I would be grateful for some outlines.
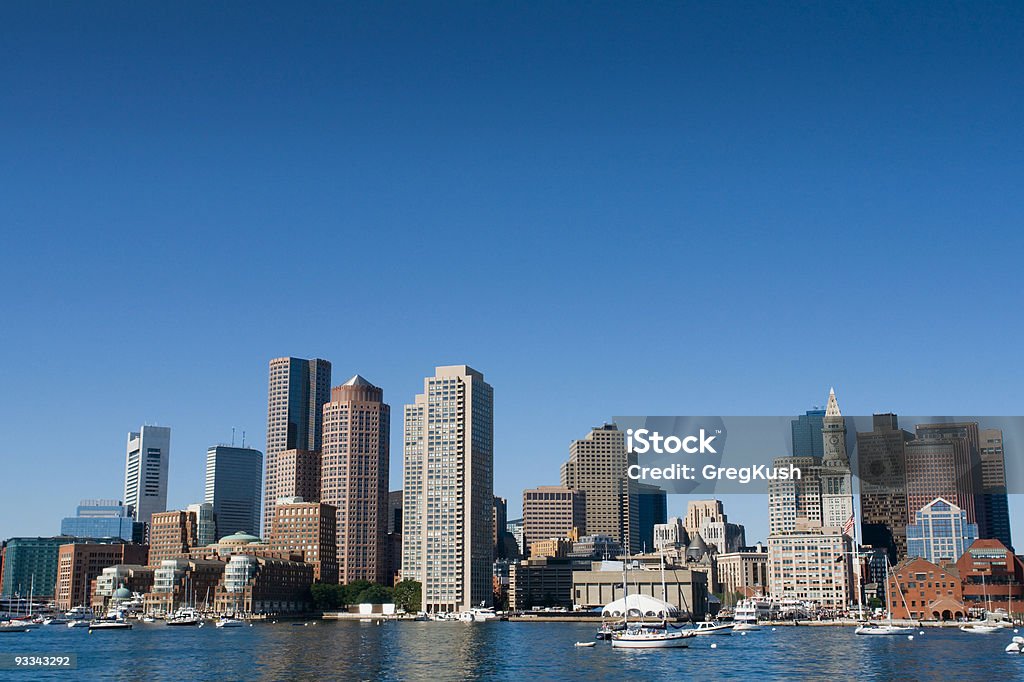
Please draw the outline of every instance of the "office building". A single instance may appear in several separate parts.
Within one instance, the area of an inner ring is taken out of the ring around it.
[[[982,495],[980,510],[983,526],[987,528],[989,537],[997,539],[1006,547],[1012,548],[1012,540],[1008,505],[1003,432],[997,429],[984,429],[979,432],[979,444],[982,486]]]
[[[678,517],[672,517],[664,523],[656,524],[654,528],[653,546],[656,550],[660,550],[668,548],[684,548],[689,542],[689,535],[685,527],[683,520]]]
[[[3,576],[0,596],[6,597],[19,596],[26,598],[31,594],[37,598],[52,598],[55,593],[55,581],[60,546],[82,540],[65,536],[56,537],[17,537],[8,539],[4,549]]]
[[[899,427],[897,415],[890,413],[872,415],[872,432],[857,432],[858,474],[860,487],[861,543],[876,548],[884,548],[888,553],[890,562],[895,563],[898,557],[907,555],[906,527],[909,521],[906,484],[905,445],[915,437]]]
[[[86,606],[91,604],[91,593],[92,583],[102,572],[106,568],[120,564],[145,564],[147,560],[147,548],[142,545],[127,544],[120,540],[115,542],[66,544],[59,546],[54,599],[57,609],[68,610],[75,606]]]
[[[636,487],[637,491],[638,529],[638,540],[641,551],[648,551],[654,547],[654,529],[657,524],[661,524],[667,522],[667,494],[663,489],[657,486],[639,483]]]
[[[772,535],[768,537],[769,591],[772,596],[778,598],[789,598],[811,602],[825,609],[835,611],[845,610],[853,601],[856,593],[851,590],[853,579],[849,557],[852,550],[851,538],[843,533],[840,527],[823,527]]]
[[[182,605],[194,602],[198,595],[208,595],[212,598],[224,574],[226,561],[218,559],[193,559],[189,558],[167,559],[155,563],[151,557],[150,564],[154,569],[154,577],[152,589],[144,595],[145,612],[157,614],[169,614]]]
[[[609,535],[634,552],[638,552],[640,548],[637,482],[625,475],[630,463],[635,461],[635,456],[627,453],[624,433],[613,424],[606,424],[591,430],[585,438],[571,441],[569,460],[561,466],[561,486],[585,492],[585,509],[584,522],[587,533]]]
[[[586,535],[573,542],[569,557],[578,560],[612,560],[624,555],[624,550],[620,542],[606,535]]]
[[[641,570],[629,570],[629,595],[641,594],[671,604],[679,611],[678,616],[699,621],[704,619],[709,606],[710,587],[707,582],[707,576],[702,572],[679,566],[671,566],[661,571],[660,562],[657,558],[640,562]],[[624,597],[621,561],[599,561],[592,564],[591,570],[577,570],[572,573],[572,591],[575,609],[592,609],[602,607]]]
[[[524,520],[521,518],[511,520],[507,522],[506,527],[507,532],[514,539],[519,556],[521,557],[526,555],[525,547],[524,524]]]
[[[722,501],[715,499],[707,499],[703,500],[690,500],[687,505],[687,511],[683,520],[683,524],[688,535],[691,536],[698,534],[706,520],[710,520],[714,521],[724,519],[724,507]]]
[[[915,425],[916,444],[925,449],[914,451],[914,468],[911,467],[911,453],[907,452],[908,518],[912,518],[915,512],[937,497],[942,497],[967,511],[969,522],[978,524],[980,537],[989,537],[988,529],[984,524],[982,509],[982,471],[980,451],[980,435],[978,422],[953,422]],[[945,451],[935,450],[936,460],[941,460],[941,465],[922,455],[927,452],[929,444],[952,443],[952,460]],[[928,490],[933,484],[935,488],[929,495]],[[940,466],[945,469],[944,473],[939,473]]]
[[[571,488],[556,486],[542,486],[523,491],[523,541],[525,550],[529,556],[534,556],[531,548],[534,542],[554,538],[567,538],[575,532],[580,536],[586,534],[585,517],[585,492]]]
[[[308,473],[308,470],[297,471],[294,455],[286,475],[294,480],[280,482],[279,455],[290,450],[317,454],[317,480],[319,476],[319,459],[323,405],[330,399],[331,363],[321,359],[308,360],[290,357],[271,359],[269,366],[267,441],[265,452],[264,501],[264,533],[269,529],[275,501],[280,497],[301,496],[308,500],[319,500],[319,488],[311,490],[295,479],[297,473]]]
[[[892,568],[886,580],[887,588],[885,592],[892,618],[899,619],[946,621],[957,620],[969,614],[964,602],[961,581],[954,565],[947,564],[943,565],[918,557],[908,557]]]
[[[507,499],[496,495],[494,499],[492,526],[492,536],[494,547],[494,560],[507,558],[503,541],[506,534],[505,528],[507,524]]]
[[[311,609],[310,588],[314,581],[313,567],[309,563],[267,556],[241,554],[231,556],[225,565],[214,591],[214,606],[217,611],[247,614],[280,613],[305,613]]]
[[[198,516],[195,511],[181,510],[172,510],[153,514],[150,526],[149,536],[150,540],[149,565],[158,566],[165,560],[180,559],[188,558],[191,547],[198,547]]]
[[[493,521],[493,391],[481,373],[465,365],[438,367],[434,376],[425,378],[423,393],[415,397],[415,403],[405,406],[404,425],[403,577],[422,582],[422,611],[460,612],[492,600]]]
[[[306,502],[299,498],[280,498],[274,507],[275,512],[266,542],[271,551],[285,552],[302,552],[303,561],[313,566],[315,582],[337,584],[339,580],[339,566],[337,542],[337,509],[332,505],[320,502]]]
[[[957,571],[962,584],[964,602],[972,615],[981,616],[984,610],[993,611],[1000,609],[1008,613],[1020,614],[1024,607],[1024,561],[996,539],[977,539],[956,562]]]
[[[736,551],[721,553],[716,556],[718,584],[715,591],[724,594],[730,602],[734,602],[736,597],[744,598],[768,594],[769,585],[768,574],[768,548],[759,543],[752,547],[740,547]]]
[[[170,442],[170,428],[166,427],[143,425],[139,432],[130,432],[127,439],[124,493],[124,504],[128,507],[133,519],[148,524],[153,513],[166,511],[166,503]]]
[[[337,557],[339,581],[345,584],[362,579],[381,584],[390,583],[387,535],[388,530],[390,407],[383,402],[383,390],[356,374],[345,383],[332,389],[330,401],[324,404],[322,422],[320,492],[319,501],[334,506],[337,514]]]
[[[571,560],[563,557],[541,556],[509,564],[509,582],[508,597],[510,610],[517,611],[557,607],[571,609],[573,605],[573,578],[574,566]]]
[[[201,547],[213,544],[217,539],[216,519],[212,503],[196,503],[187,506],[185,511],[195,516],[196,524],[195,538],[191,547]]]
[[[812,527],[822,527],[822,494],[819,476],[821,460],[813,457],[786,457],[773,458],[773,466],[778,469],[795,467],[801,471],[801,477],[787,480],[771,480],[768,484],[769,512],[769,534],[779,534]]]
[[[264,489],[265,494],[275,494],[275,500],[284,497],[301,497],[307,500],[319,500],[320,494],[322,469],[320,452],[300,449],[290,449],[278,453],[275,458],[275,476],[273,484],[265,484]],[[265,528],[269,526],[270,518],[264,517]],[[264,498],[264,509],[272,507]]]
[[[118,564],[103,568],[99,576],[95,580],[95,586],[91,591],[90,605],[96,613],[105,613],[115,595],[116,591],[122,588],[128,589],[129,593],[143,595],[152,590],[154,579],[154,568],[140,564]]]
[[[126,541],[141,544],[145,542],[145,523],[133,520],[128,508],[119,501],[111,499],[87,499],[81,501],[74,517],[65,517],[61,524],[61,535],[85,538],[119,538]]]
[[[908,558],[919,557],[933,563],[942,564],[954,562],[959,559],[978,537],[978,529],[976,524],[968,523],[966,511],[939,497],[915,513],[915,522],[906,527]]]
[[[211,504],[216,523],[214,535],[218,537],[238,532],[259,533],[263,467],[263,454],[257,449],[218,445],[209,448],[207,452],[204,502]]]
[[[826,411],[821,409],[812,409],[791,422],[792,446],[792,456],[803,457],[812,457],[820,460],[824,457],[823,439],[822,435],[824,419]]]

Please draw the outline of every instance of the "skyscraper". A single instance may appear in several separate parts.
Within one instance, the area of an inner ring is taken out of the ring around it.
[[[897,414],[874,414],[872,432],[857,432],[858,471],[860,494],[862,544],[886,549],[891,562],[895,564],[898,558],[906,555],[906,528],[908,521],[905,457],[905,444],[915,437],[899,427]]]
[[[826,411],[821,409],[808,410],[807,412],[791,422],[791,431],[793,448],[792,452],[793,456],[822,458],[824,453],[822,433],[823,429],[823,423]]]
[[[345,383],[332,389],[330,401],[323,405],[320,488],[320,501],[336,508],[338,580],[343,584],[362,579],[383,584],[389,583],[387,534],[388,522],[390,407],[383,402],[383,390],[356,374]]]
[[[907,526],[906,531],[908,548],[907,557],[920,557],[937,564],[956,562],[978,537],[977,524],[967,523],[967,512],[941,498],[937,498],[916,513],[914,523]]]
[[[627,452],[624,433],[614,424],[607,424],[592,429],[585,438],[571,441],[569,460],[561,465],[561,486],[581,490],[585,493],[585,526],[589,535],[607,535],[618,541],[634,553],[640,550],[637,482],[626,475],[627,467],[636,459]]]
[[[294,492],[281,494],[277,479],[279,474],[278,461],[280,454],[289,450],[297,450],[319,453],[321,440],[322,407],[329,399],[331,376],[331,363],[321,359],[306,360],[298,358],[284,357],[271,360],[269,374],[266,462],[264,485],[264,533],[268,532],[273,514],[273,507],[277,497],[300,494]],[[318,495],[310,496],[302,495],[307,499],[318,499]]]
[[[128,433],[124,493],[124,503],[131,510],[132,518],[148,524],[153,513],[165,511],[166,506],[170,438],[170,428],[144,425],[139,432]]]
[[[769,501],[769,533],[773,535],[822,525],[822,505],[821,484],[819,478],[821,460],[815,457],[778,457],[773,460],[773,466],[777,468],[797,467],[801,472],[801,477],[785,480],[771,480],[768,485]]]
[[[266,541],[272,551],[298,551],[303,553],[303,561],[313,565],[315,581],[325,583],[338,583],[337,511],[334,506],[317,502],[306,502],[299,497],[286,497],[277,500],[274,508],[275,512]]]
[[[916,463],[923,468],[911,469],[908,455],[907,473],[908,481],[908,496],[911,490],[918,492],[914,500],[909,500],[909,517],[936,497],[942,497],[967,511],[969,521],[978,524],[979,536],[985,538],[991,537],[984,523],[982,506],[982,470],[980,452],[980,434],[977,422],[951,422],[914,425],[917,441],[924,445],[946,441],[953,445],[953,455],[952,466],[943,474],[939,474],[939,485],[944,487],[934,490],[929,496],[927,487],[936,471],[931,463],[918,458]],[[918,456],[925,451],[917,451]]]
[[[1008,505],[1005,465],[1005,455],[1002,431],[997,429],[984,429],[979,432],[979,444],[981,464],[982,488],[982,502],[980,506],[983,521],[982,525],[988,529],[989,537],[997,539],[1008,548],[1012,548],[1012,541]]]
[[[850,464],[847,454],[845,421],[841,414],[834,391],[830,391],[822,428],[823,446],[824,451],[820,473],[822,496],[822,522],[824,527],[843,527],[854,514],[852,478]]]
[[[205,494],[204,501],[212,505],[216,521],[216,538],[239,532],[255,534],[259,532],[260,505],[263,455],[256,449],[219,445],[210,447],[207,452],[206,465]]]
[[[654,529],[657,524],[664,524],[667,520],[667,493],[658,486],[639,483],[637,487],[638,541],[640,545],[641,551],[650,551],[654,546]]]
[[[415,403],[405,406],[404,424],[403,577],[422,582],[422,610],[433,612],[459,612],[492,600],[493,446],[493,391],[481,373],[465,365],[437,367],[434,376],[425,378],[423,393],[415,397]]]
[[[531,556],[536,556],[530,549],[535,542],[555,538],[568,538],[576,531],[576,538],[586,535],[585,522],[585,492],[571,488],[555,486],[541,486],[536,488],[524,490],[522,506],[523,512],[523,536],[524,550]]]

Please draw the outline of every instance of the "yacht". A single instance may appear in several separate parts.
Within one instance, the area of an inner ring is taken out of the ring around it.
[[[166,619],[166,625],[171,626],[198,626],[202,623],[201,618],[194,608],[190,607],[181,607]]]
[[[83,605],[81,606],[75,606],[64,614],[65,618],[70,621],[81,620],[92,620],[95,616],[93,610],[89,607]]]
[[[855,634],[859,635],[880,636],[911,635],[915,632],[915,627],[898,626],[893,623],[891,607],[888,597],[886,599],[886,623],[877,623],[869,622],[859,625],[855,630]],[[895,583],[899,594],[903,602],[903,606],[905,610],[909,610],[904,596],[897,579]],[[886,559],[886,565],[887,569],[886,578],[887,582],[893,570],[887,558]]]
[[[468,611],[459,614],[459,620],[466,622],[484,622],[499,619],[493,608],[487,607],[480,607],[478,608],[472,608]]]
[[[732,624],[724,623],[724,624],[717,621],[703,621],[695,623],[695,627],[690,630],[695,635],[700,636],[723,635],[731,635],[734,627]]]
[[[686,630],[670,631],[666,629],[641,626],[628,627],[625,631],[611,633],[611,644],[613,648],[685,648],[689,646],[687,640],[695,635],[694,630]]]
[[[960,631],[976,634],[993,634],[1003,629],[1004,626],[987,624],[983,622],[973,623],[960,626]]]
[[[69,628],[86,628],[90,626],[91,620],[81,619],[74,619],[68,621],[67,626]]]
[[[104,619],[102,620],[93,620],[88,626],[90,632],[97,630],[117,630],[130,629],[132,628],[132,624],[126,621],[113,619],[109,620]]]
[[[237,619],[225,616],[216,621],[215,625],[217,628],[244,627],[245,625],[244,621]]]

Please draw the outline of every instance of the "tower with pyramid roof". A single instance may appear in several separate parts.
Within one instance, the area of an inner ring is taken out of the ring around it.
[[[847,453],[846,442],[847,430],[835,394],[834,389],[830,389],[822,430],[824,456],[819,475],[821,483],[822,503],[822,525],[828,527],[843,527],[853,515],[854,510],[851,469]]]

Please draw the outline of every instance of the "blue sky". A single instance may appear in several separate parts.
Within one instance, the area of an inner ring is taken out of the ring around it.
[[[1010,3],[775,3],[351,3],[97,4],[19,2],[0,9],[0,184],[2,348],[0,537],[54,533],[81,497],[121,496],[125,434],[145,421],[173,428],[169,503],[177,507],[201,498],[205,449],[240,429],[262,449],[268,358],[284,355],[330,358],[338,383],[357,371],[382,387],[397,416],[436,364],[469,363],[495,386],[496,492],[517,503],[524,487],[555,483],[570,441],[615,414],[795,414],[823,401],[834,384],[845,412],[1022,414],[1021,283],[1024,145],[1024,6]],[[767,534],[763,501],[740,500],[728,510],[754,540]],[[392,488],[400,487],[400,426],[393,429]]]

